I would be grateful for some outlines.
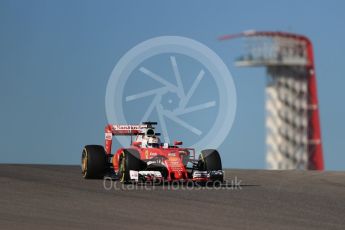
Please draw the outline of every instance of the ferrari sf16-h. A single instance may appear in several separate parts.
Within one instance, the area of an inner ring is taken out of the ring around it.
[[[170,143],[161,143],[159,136],[161,135],[155,132],[155,128],[156,122],[144,122],[140,125],[107,125],[105,128],[105,147],[98,145],[86,145],[82,152],[82,174],[85,179],[92,179],[108,177],[119,180],[126,183],[129,182],[152,181],[158,182],[187,181],[191,181],[199,183],[216,182],[223,182],[223,174],[221,160],[220,156],[217,150],[212,149],[202,150],[197,159],[194,148],[189,148],[181,147],[182,141],[175,141],[172,146]],[[120,148],[112,155],[112,140],[114,135],[119,136],[130,136],[131,140],[131,146],[127,148]]]

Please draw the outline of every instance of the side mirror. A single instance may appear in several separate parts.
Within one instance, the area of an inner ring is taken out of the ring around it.
[[[181,141],[174,141],[174,145],[176,146],[181,145],[184,143]]]
[[[131,144],[136,147],[140,147],[141,146],[141,142],[136,141]]]

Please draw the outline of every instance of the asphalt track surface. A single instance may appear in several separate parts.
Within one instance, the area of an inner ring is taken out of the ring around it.
[[[109,190],[105,189],[102,180],[86,180],[82,179],[79,166],[19,165],[0,165],[0,229],[99,229],[103,228],[116,229],[309,229],[345,229],[345,172],[278,171],[250,170],[226,170],[226,177],[228,183],[227,187],[202,189],[189,187],[165,186],[140,186],[136,188],[132,185],[127,185],[123,187],[118,183],[106,185]]]

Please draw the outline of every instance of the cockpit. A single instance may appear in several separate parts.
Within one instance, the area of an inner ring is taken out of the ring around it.
[[[157,137],[153,129],[148,129],[142,134],[137,136],[136,141],[137,142],[141,142],[141,147],[144,148],[159,148],[161,145],[161,141],[159,137]]]

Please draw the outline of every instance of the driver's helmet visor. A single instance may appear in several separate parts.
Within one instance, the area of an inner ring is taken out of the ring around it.
[[[148,147],[157,148],[160,146],[158,143],[148,143]]]
[[[151,147],[159,147],[160,143],[160,140],[156,137],[150,137],[148,140],[148,146]]]

